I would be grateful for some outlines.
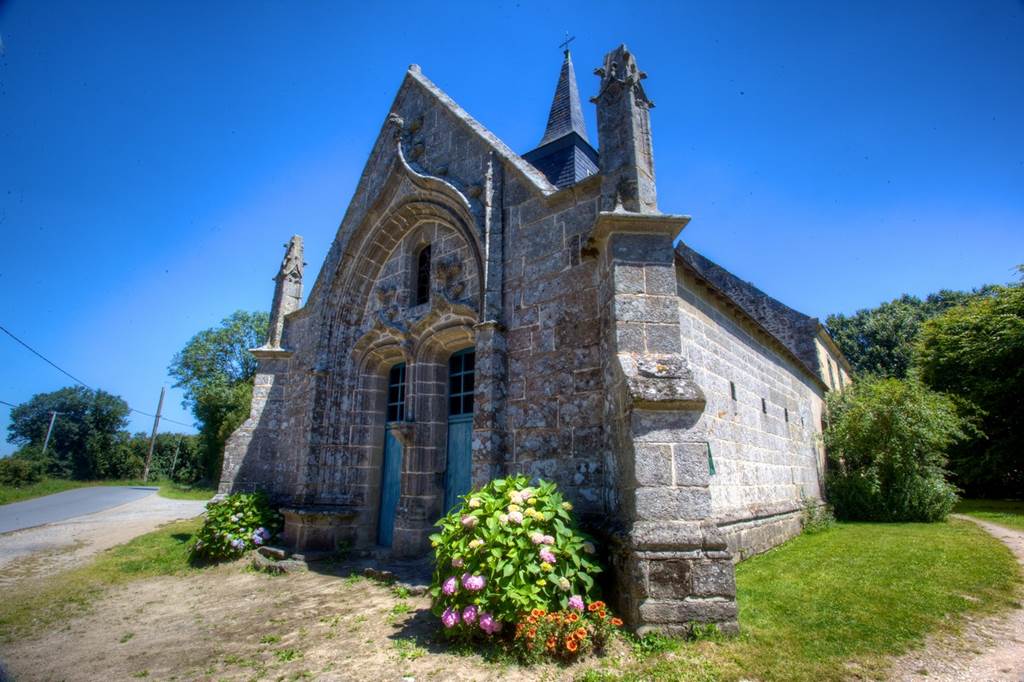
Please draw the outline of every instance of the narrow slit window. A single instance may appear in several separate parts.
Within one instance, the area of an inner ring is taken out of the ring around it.
[[[403,362],[392,367],[388,376],[386,421],[391,422],[405,421],[405,389],[406,367]]]
[[[832,363],[830,359],[827,359],[827,364],[830,384],[831,388],[835,390],[835,383]]]
[[[784,419],[787,424],[789,420],[788,408],[784,408]]]
[[[430,297],[431,261],[431,245],[428,244],[419,251],[416,260],[416,274],[415,301],[416,305],[427,303]]]
[[[731,398],[734,402],[737,400],[737,396],[736,387],[734,382],[730,381],[729,384],[730,384],[730,388]]]
[[[763,397],[761,400],[762,412],[767,415],[767,406],[766,401]]]

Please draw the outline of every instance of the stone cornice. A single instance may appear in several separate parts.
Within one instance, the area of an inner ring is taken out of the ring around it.
[[[638,213],[622,211],[601,211],[598,216],[588,241],[591,246],[596,246],[603,242],[613,233],[622,233],[656,235],[663,235],[675,239],[691,220],[690,216],[684,215]]]
[[[280,348],[275,348],[261,347],[248,350],[252,355],[258,359],[287,359],[292,357],[294,353],[292,351]]]

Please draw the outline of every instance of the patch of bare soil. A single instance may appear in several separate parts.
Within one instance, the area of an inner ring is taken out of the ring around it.
[[[155,494],[103,511],[55,523],[0,535],[0,589],[15,583],[52,575],[80,564],[101,551],[126,542],[171,521],[191,518],[203,512],[206,502],[200,501],[167,499]]]
[[[890,674],[891,679],[903,682],[931,680],[975,682],[1001,681],[1024,682],[1024,608],[1018,607],[1007,614],[989,618],[976,617],[967,619],[959,634],[934,636],[928,639],[922,648],[895,659]],[[1024,567],[1024,532],[960,515],[955,516],[976,523],[1006,544]]]
[[[585,664],[568,669],[551,666],[524,668],[507,661],[490,661],[478,652],[456,653],[439,638],[437,619],[429,613],[428,597],[401,597],[387,586],[362,578],[309,571],[273,576],[247,569],[244,560],[183,578],[159,578],[132,583],[103,597],[89,614],[71,621],[58,629],[0,647],[0,654],[16,680],[119,680],[137,677],[165,680],[408,680],[544,680],[571,679]]]

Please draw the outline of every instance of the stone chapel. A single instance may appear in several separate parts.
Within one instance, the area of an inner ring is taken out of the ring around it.
[[[799,533],[802,505],[820,501],[825,460],[820,438],[824,396],[850,382],[850,367],[821,323],[766,295],[677,240],[690,217],[660,212],[656,190],[650,117],[653,106],[635,57],[623,44],[607,54],[596,74],[597,147],[587,133],[573,64],[566,50],[545,131],[537,147],[519,155],[471,117],[413,65],[405,75],[323,265],[303,304],[303,240],[293,236],[276,279],[267,343],[251,352],[259,359],[251,415],[227,443],[219,492],[262,489],[283,507],[286,542],[297,548],[334,548],[339,542],[400,557],[427,556],[433,523],[465,493],[490,479],[516,473],[557,482],[585,525],[607,548],[614,584],[608,596],[632,627],[675,632],[698,620],[736,629],[734,563]]]

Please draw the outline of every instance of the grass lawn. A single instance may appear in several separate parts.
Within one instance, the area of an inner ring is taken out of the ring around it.
[[[26,500],[82,487],[107,485],[120,486],[159,485],[161,496],[173,499],[205,500],[210,498],[217,492],[212,488],[206,488],[195,486],[184,486],[168,481],[152,481],[146,484],[140,480],[133,480],[121,481],[116,480],[82,481],[47,478],[37,483],[21,487],[0,486],[0,505]]]
[[[964,499],[959,502],[955,509],[956,512],[972,516],[987,521],[1020,530],[1024,530],[1024,500],[992,500]]]
[[[201,525],[202,518],[173,523],[101,553],[88,564],[62,573],[41,585],[34,582],[23,587],[7,588],[0,603],[0,639],[7,640],[70,618],[84,611],[109,588],[134,580],[156,576],[183,575],[203,569],[190,565],[188,545]]]
[[[966,611],[990,612],[1016,604],[1021,576],[1014,558],[1005,546],[969,522],[953,520],[943,524],[839,524],[824,533],[801,536],[774,550],[737,566],[741,635],[735,638],[678,645],[673,653],[653,657],[630,669],[587,674],[587,680],[683,680],[690,679],[835,680],[877,675],[884,670],[885,657],[905,651],[931,631],[956,625],[956,616]]]

